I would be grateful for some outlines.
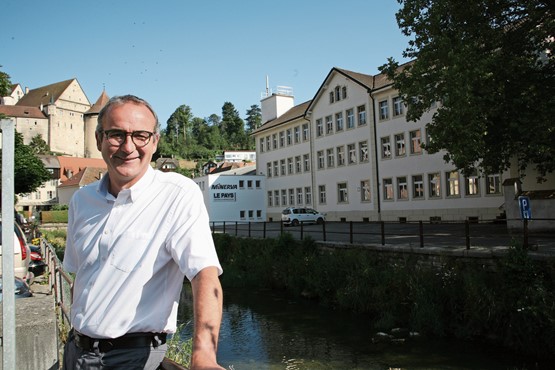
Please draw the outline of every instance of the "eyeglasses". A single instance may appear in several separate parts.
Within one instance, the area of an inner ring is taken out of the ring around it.
[[[138,131],[128,132],[121,130],[102,130],[103,133],[107,140],[110,145],[116,146],[120,146],[125,143],[127,136],[130,136],[134,144],[137,148],[141,148],[147,145],[152,137],[155,133],[147,131]]]

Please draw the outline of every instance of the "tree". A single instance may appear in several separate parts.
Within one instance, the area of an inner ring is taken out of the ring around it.
[[[168,142],[173,143],[177,146],[181,145],[185,145],[190,138],[191,120],[193,119],[193,115],[190,107],[186,105],[180,105],[172,114],[168,120],[165,133]]]
[[[23,137],[21,133],[15,132],[14,145],[14,193],[17,194],[28,193],[33,192],[45,182],[51,179],[51,175],[45,167],[43,163],[35,154],[30,146],[24,145],[23,141]],[[0,152],[0,159],[2,155]]]
[[[41,134],[38,134],[32,138],[30,144],[29,142],[29,146],[35,154],[51,154],[51,151],[49,146],[43,139]]]
[[[8,95],[11,91],[11,86],[12,84],[10,80],[10,76],[4,72],[3,73],[0,69],[0,97],[3,97]],[[0,119],[4,118],[6,116],[1,113],[0,114]],[[0,64],[0,68],[2,67]]]
[[[244,125],[244,121],[240,117],[238,112],[235,108],[233,104],[229,102],[225,102],[222,108],[222,124],[223,132],[227,138],[229,144],[236,149],[243,149],[246,144],[246,135]]]
[[[250,109],[246,111],[247,116],[246,121],[247,125],[248,145],[247,149],[254,149],[255,147],[254,138],[251,137],[252,132],[257,129],[261,125],[262,121],[261,110],[258,105],[251,105]]]
[[[395,16],[403,34],[412,38],[402,56],[413,60],[402,67],[392,57],[380,70],[388,75],[408,106],[407,119],[417,121],[436,101],[441,103],[426,129],[431,140],[425,147],[432,152],[446,149],[445,159],[467,174],[476,168],[488,173],[497,173],[510,167],[515,159],[522,174],[530,164],[543,176],[555,170],[555,65],[553,57],[555,28],[555,17],[547,1],[535,0],[524,1],[510,0],[445,0],[441,1],[421,0],[397,0],[402,6]]]

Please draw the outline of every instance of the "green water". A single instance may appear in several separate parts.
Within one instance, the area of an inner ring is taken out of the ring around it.
[[[224,293],[224,311],[218,351],[219,363],[227,369],[240,370],[286,369],[290,370],[321,369],[464,369],[545,369],[552,368],[545,364],[536,364],[528,360],[519,358],[510,353],[495,351],[485,346],[461,342],[418,338],[401,341],[376,341],[372,321],[365,316],[357,316],[320,307],[312,302],[301,299],[293,299],[279,292],[226,289]],[[180,321],[189,321],[190,308],[182,303]]]

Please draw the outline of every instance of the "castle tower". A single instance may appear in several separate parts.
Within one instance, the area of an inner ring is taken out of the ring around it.
[[[88,111],[84,113],[84,124],[85,128],[84,137],[84,145],[85,143],[84,153],[86,158],[102,158],[101,152],[97,149],[95,133],[98,122],[98,116],[100,111],[104,105],[108,102],[109,98],[104,90],[103,90],[100,96],[95,103]]]

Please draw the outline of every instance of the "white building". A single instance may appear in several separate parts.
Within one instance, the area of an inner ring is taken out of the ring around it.
[[[501,182],[506,174],[477,174],[466,178],[443,160],[444,153],[428,154],[420,145],[426,137],[426,124],[431,121],[435,106],[418,122],[407,122],[405,117],[406,109],[398,95],[384,75],[367,75],[333,67],[311,101],[294,106],[292,93],[270,93],[261,100],[263,125],[254,132],[257,152],[257,173],[267,176],[266,202],[268,219],[279,220],[282,209],[291,206],[309,206],[327,214],[329,221],[418,220],[440,220],[493,219],[502,213],[503,198]],[[292,107],[284,112],[282,107]]]
[[[223,161],[226,162],[256,162],[256,152],[254,151],[224,151],[223,157]]]
[[[210,222],[260,222],[266,220],[266,212],[264,199],[265,189],[265,177],[260,175],[255,175],[255,166],[247,166],[226,171],[206,175],[193,179],[199,186],[203,194],[205,204],[209,214]]]

